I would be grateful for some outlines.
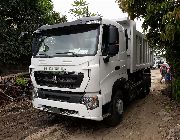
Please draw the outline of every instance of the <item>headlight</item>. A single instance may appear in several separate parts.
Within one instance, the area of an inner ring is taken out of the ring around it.
[[[88,110],[92,110],[98,107],[99,107],[99,103],[98,96],[90,96],[92,97],[88,96],[85,95],[82,99],[81,102],[82,104],[86,105],[86,106]]]

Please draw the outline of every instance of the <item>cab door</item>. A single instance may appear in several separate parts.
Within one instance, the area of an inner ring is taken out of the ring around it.
[[[103,100],[104,104],[110,101],[111,99],[112,89],[114,82],[122,77],[126,78],[127,80],[127,56],[126,49],[124,32],[117,27],[112,25],[103,25],[102,45],[102,49],[101,50],[102,54],[100,58],[100,84],[101,92],[103,95]]]

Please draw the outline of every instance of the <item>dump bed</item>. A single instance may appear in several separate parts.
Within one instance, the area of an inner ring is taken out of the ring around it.
[[[127,51],[128,57],[128,70],[129,68],[131,73],[132,73],[141,69],[146,68],[152,66],[153,62],[153,54],[152,50],[148,45],[148,43],[144,35],[138,31],[136,29],[136,23],[134,21],[127,19],[119,19],[117,22],[123,26],[127,31],[128,35],[128,47]]]

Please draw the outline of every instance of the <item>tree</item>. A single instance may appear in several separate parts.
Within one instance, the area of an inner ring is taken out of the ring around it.
[[[144,18],[143,26],[142,26],[145,31],[147,32],[146,36],[148,39],[149,43],[151,47],[161,49],[165,49],[166,51],[166,56],[170,63],[175,64],[172,60],[173,59],[174,61],[174,56],[176,56],[180,53],[179,49],[180,47],[178,36],[180,32],[180,1],[174,0],[116,0],[119,6],[123,11],[128,13],[131,19],[133,20],[136,18]],[[180,57],[177,58],[180,60]],[[176,52],[176,55],[174,53]]]
[[[90,16],[98,16],[96,15],[100,16],[101,15],[97,13],[93,13],[89,12],[88,4],[89,5],[85,0],[75,0],[72,5],[73,7],[73,8],[69,10],[69,13],[73,15],[77,18],[80,18]]]
[[[3,64],[28,64],[30,63],[31,53],[31,40],[32,36],[28,38],[25,40],[20,39],[19,37],[22,31],[23,32],[28,32],[31,34],[39,27],[44,24],[51,24],[58,23],[66,21],[66,17],[64,16],[60,16],[60,14],[54,11],[53,10],[53,5],[51,1],[52,0],[32,0],[34,1],[28,0],[1,0],[0,7],[0,41],[0,63]]]

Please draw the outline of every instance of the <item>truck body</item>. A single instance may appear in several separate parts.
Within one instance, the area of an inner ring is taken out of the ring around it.
[[[86,17],[70,22],[52,25],[45,25],[36,30],[33,36],[32,51],[33,55],[29,69],[33,86],[33,106],[38,109],[50,112],[69,116],[101,121],[99,120],[107,119],[112,124],[117,124],[121,117],[124,109],[124,105],[131,101],[138,96],[144,96],[148,94],[151,83],[151,78],[150,67],[153,62],[153,56],[144,35],[136,30],[136,23],[128,19],[112,20],[103,19],[100,17]]]

